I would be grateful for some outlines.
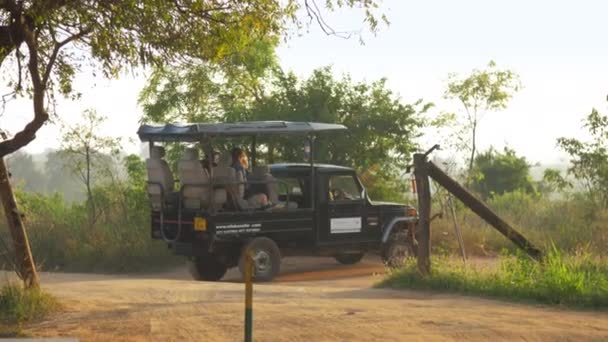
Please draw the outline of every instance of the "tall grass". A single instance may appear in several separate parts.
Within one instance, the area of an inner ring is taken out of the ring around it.
[[[576,253],[581,250],[586,250],[594,254],[607,256],[608,250],[608,210],[597,208],[581,195],[576,194],[558,199],[553,199],[546,196],[515,192],[497,196],[488,201],[488,205],[502,217],[513,225],[534,243],[540,247],[544,247],[550,240],[565,254]],[[513,252],[517,249],[513,244],[458,201],[454,200],[456,206],[457,220],[463,235],[467,252],[472,255],[485,256],[496,256],[503,248]],[[455,237],[451,214],[435,220],[431,224],[432,244],[435,253],[444,254],[458,253],[458,243]],[[433,213],[441,210],[438,202],[433,202]]]
[[[608,309],[608,260],[599,258],[587,252],[569,256],[562,254],[554,245],[546,255],[542,263],[533,261],[521,253],[514,255],[502,255],[498,264],[494,266],[467,266],[446,257],[433,259],[432,274],[426,278],[419,275],[415,261],[410,259],[403,268],[390,273],[378,286],[385,287],[431,290],[476,295],[514,300],[596,309]]]
[[[0,324],[13,325],[36,319],[40,319],[60,307],[56,299],[51,295],[38,288],[25,289],[18,285],[10,284],[0,288]]]

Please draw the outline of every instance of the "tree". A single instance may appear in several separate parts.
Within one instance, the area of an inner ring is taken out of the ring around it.
[[[477,191],[485,198],[510,192],[521,191],[528,193],[535,193],[535,187],[530,175],[530,166],[524,157],[518,157],[513,149],[506,147],[502,153],[498,152],[492,148],[480,154],[475,158],[473,171],[475,175],[471,184],[473,189]]]
[[[117,153],[120,145],[121,139],[117,138],[106,137],[100,134],[100,128],[107,118],[98,114],[94,109],[87,109],[83,113],[84,122],[71,126],[66,125],[63,129],[62,144],[62,148],[61,153],[64,159],[68,162],[69,168],[78,178],[86,188],[86,200],[88,209],[89,227],[93,227],[96,219],[96,213],[95,202],[92,190],[93,180],[99,169],[108,169],[110,166],[108,155]]]
[[[568,138],[562,137],[557,140],[557,145],[570,155],[570,166],[567,173],[573,177],[582,184],[590,199],[597,207],[604,208],[608,207],[608,116],[602,114],[594,108],[584,121],[584,126],[591,135],[591,141],[586,142],[573,138]]]
[[[161,0],[104,1],[98,0],[0,0],[0,64],[4,76],[14,78],[8,85],[13,87],[14,96],[29,95],[34,109],[32,120],[13,136],[0,141],[0,192],[10,229],[19,245],[17,251],[27,286],[37,286],[35,267],[30,254],[21,251],[29,250],[25,229],[14,199],[3,157],[18,150],[35,139],[36,133],[49,118],[49,100],[53,101],[55,92],[65,96],[77,96],[72,88],[72,77],[84,67],[100,71],[107,76],[116,76],[122,70],[150,64],[160,66],[173,63],[191,63],[197,61],[215,62],[232,56],[258,41],[285,34],[288,21],[299,23],[296,14],[301,5],[297,0],[228,0],[224,1],[178,0],[171,1]],[[373,31],[379,23],[373,12],[378,2],[366,0],[328,1],[324,5],[329,9],[346,6],[359,6],[365,9],[365,18]],[[314,0],[304,0],[303,5],[311,19],[315,19],[328,34],[334,33],[322,18],[322,14]]]
[[[487,113],[505,109],[513,94],[520,89],[519,76],[512,71],[498,68],[494,61],[490,61],[486,69],[479,70],[475,69],[468,75],[464,77],[456,74],[449,74],[447,89],[444,94],[445,98],[458,100],[464,109],[464,115],[459,116],[463,119],[458,121],[458,127],[462,136],[462,148],[469,152],[467,185],[469,185],[477,148],[477,136],[479,123]]]
[[[394,183],[390,188],[383,186],[400,176],[416,146],[414,142],[422,125],[422,115],[431,105],[420,100],[412,104],[404,104],[399,97],[387,88],[385,78],[371,83],[355,82],[347,75],[340,79],[334,77],[329,67],[319,68],[307,79],[300,80],[292,73],[286,73],[275,67],[272,72],[263,74],[263,78],[255,80],[257,86],[254,91],[244,90],[239,98],[230,97],[235,85],[225,79],[218,81],[206,74],[207,66],[201,66],[189,71],[182,71],[185,78],[178,84],[171,75],[164,81],[154,77],[139,97],[144,109],[143,122],[156,122],[186,121],[191,122],[276,120],[342,123],[348,127],[348,132],[330,135],[321,135],[316,142],[315,160],[353,166],[361,173],[365,173],[372,195],[388,195],[403,188]],[[271,163],[278,159],[289,161],[302,161],[302,141],[280,137],[259,137],[260,150],[257,157],[263,162]],[[210,84],[196,80],[207,79]],[[196,109],[191,111],[183,108]]]

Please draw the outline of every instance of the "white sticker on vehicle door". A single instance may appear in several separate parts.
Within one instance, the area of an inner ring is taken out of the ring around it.
[[[330,231],[332,234],[347,233],[357,233],[361,231],[361,217],[348,217],[346,218],[332,218],[330,221]]]

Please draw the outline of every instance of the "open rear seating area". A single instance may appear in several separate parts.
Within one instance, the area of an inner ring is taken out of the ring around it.
[[[165,158],[165,149],[160,146],[153,146],[150,150],[150,158],[146,160],[146,164],[148,175],[148,192],[153,210],[160,211],[167,207],[177,207],[188,210],[220,212],[266,210],[295,209],[299,207],[295,201],[288,201],[289,195],[279,196],[279,185],[281,181],[272,176],[269,167],[264,165],[254,166],[245,180],[242,172],[238,172],[227,163],[228,158],[224,155],[217,159],[223,161],[217,166],[213,166],[210,170],[204,166],[207,161],[200,160],[199,149],[191,147],[185,149],[177,163],[177,179],[173,178],[173,174]],[[267,198],[266,205],[259,199]],[[179,189],[174,186],[179,182]],[[262,193],[263,196],[255,196]]]

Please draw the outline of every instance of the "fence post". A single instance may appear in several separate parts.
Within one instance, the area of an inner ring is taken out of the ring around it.
[[[418,201],[419,220],[417,229],[418,235],[418,253],[417,258],[419,273],[424,276],[429,275],[431,271],[430,256],[431,247],[430,234],[430,223],[431,203],[430,184],[429,184],[426,154],[420,154],[414,154],[414,173],[415,177]]]

